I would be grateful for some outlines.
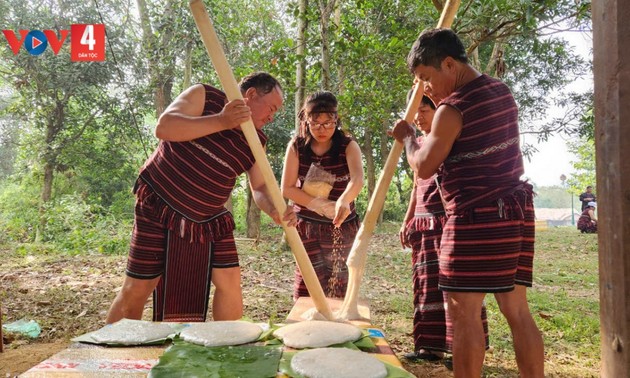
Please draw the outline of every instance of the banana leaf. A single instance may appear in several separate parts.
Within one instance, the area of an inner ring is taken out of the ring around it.
[[[173,344],[159,359],[159,363],[151,369],[148,377],[160,378],[164,377],[209,378],[233,378],[237,377],[246,378],[253,378],[276,377],[282,352],[281,347],[275,346],[248,345],[236,346],[208,347],[187,343],[176,339]]]

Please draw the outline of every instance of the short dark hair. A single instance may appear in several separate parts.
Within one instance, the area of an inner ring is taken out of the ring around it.
[[[281,85],[277,79],[268,73],[264,72],[254,72],[242,78],[239,83],[239,87],[242,93],[246,92],[250,88],[255,88],[259,94],[263,95],[271,92],[276,86],[282,89]]]
[[[591,187],[590,185],[586,187],[586,189],[590,189],[588,188],[592,189],[592,185]]]
[[[427,29],[422,32],[414,43],[407,57],[407,65],[410,72],[414,73],[416,67],[420,65],[432,66],[438,69],[441,67],[441,63],[445,58],[450,57],[462,63],[468,63],[468,59],[463,44],[455,32],[450,29],[444,28],[438,28],[436,29]]]

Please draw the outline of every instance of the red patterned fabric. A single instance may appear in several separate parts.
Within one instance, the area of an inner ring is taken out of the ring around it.
[[[236,267],[239,263],[233,236],[234,219],[224,206],[235,184],[237,177],[251,168],[255,160],[242,131],[231,129],[215,133],[187,142],[175,142],[161,141],[156,150],[141,169],[134,191],[137,197],[135,224],[127,266],[127,275],[141,279],[161,278],[154,292],[154,320],[185,321],[205,321],[208,305],[212,269]],[[205,84],[206,94],[205,105],[202,115],[216,114],[221,111],[226,101],[225,93]],[[264,146],[267,137],[258,129],[259,137]]]
[[[449,217],[444,227],[440,249],[440,288],[447,291],[492,292],[505,292],[513,290],[515,284],[531,287],[532,282],[535,230],[535,220],[532,194],[526,190],[521,190],[494,203],[473,209],[468,215],[453,215]]]
[[[297,229],[304,246],[326,296],[331,297],[343,298],[347,287],[348,275],[346,262],[355,237],[359,227],[359,219],[356,213],[354,202],[350,202],[351,213],[339,229],[335,229],[331,219],[321,216],[301,205],[293,204],[298,217]],[[309,146],[304,146],[303,139],[298,137],[298,152],[299,162],[298,177],[299,181],[298,187],[302,186],[307,173],[312,163],[316,163],[323,169],[337,177],[328,197],[329,200],[336,201],[345,190],[350,180],[350,173],[346,158],[346,148],[353,138],[345,137],[336,156],[329,151],[320,157],[306,151]],[[304,296],[310,296],[299,270],[296,266],[294,282],[294,299]],[[334,273],[336,264],[339,271]]]
[[[349,137],[344,137],[337,155],[333,156],[330,151],[322,156],[318,156],[312,153],[307,153],[306,149],[311,146],[305,146],[303,138],[297,138],[299,162],[298,177],[299,182],[297,187],[301,188],[312,163],[318,164],[323,169],[336,176],[336,180],[329,194],[328,199],[335,202],[345,190],[350,180],[350,173],[346,158],[346,149],[348,145],[353,139]],[[294,208],[298,216],[301,218],[331,223],[331,220],[316,213],[298,204],[294,204]],[[350,205],[351,213],[345,221],[353,220],[357,215],[355,209],[355,203],[351,201]]]
[[[359,221],[356,216],[353,220],[344,222],[338,230],[332,223],[322,223],[300,219],[297,226],[302,242],[326,297],[337,298],[344,298],[348,282],[348,271],[346,262],[359,227]],[[294,275],[294,300],[310,295],[297,265]]]
[[[531,286],[534,248],[534,218],[532,186],[519,178],[524,172],[519,142],[518,110],[512,94],[505,84],[486,75],[482,75],[455,91],[438,105],[449,106],[460,112],[463,122],[461,131],[442,167],[442,177],[441,188],[448,220],[444,226],[440,248],[440,289],[448,291],[493,292],[512,291],[515,284]]]
[[[224,206],[236,182],[237,177],[251,168],[255,161],[242,130],[229,129],[186,142],[177,142],[161,141],[155,151],[140,170],[140,177],[162,200],[165,204],[163,216],[169,229],[179,233],[181,237],[188,236],[191,241],[205,242],[207,237],[211,239],[212,230],[207,223],[209,219],[226,210]],[[206,101],[202,115],[216,114],[221,111],[225,102],[225,95],[217,89],[206,85]],[[256,130],[263,145],[268,139],[262,131]]]
[[[439,106],[450,106],[461,113],[463,124],[461,132],[443,165],[442,178],[442,192],[446,205],[447,214],[460,214],[481,204],[489,203],[510,193],[523,182],[520,179],[524,172],[522,156],[519,143],[518,109],[510,90],[504,83],[486,75],[482,75],[462,87],[440,102]]]
[[[439,230],[426,230],[422,232],[412,232],[409,237],[412,248],[412,260],[413,300],[414,307],[413,328],[414,350],[417,352],[421,350],[441,351],[451,353],[453,336],[452,322],[446,309],[448,301],[447,293],[438,289],[439,277],[439,248],[442,230]],[[486,344],[489,345],[488,326],[485,304],[483,305],[481,315]]]
[[[409,241],[412,247],[412,271],[414,312],[413,325],[413,331],[414,347],[416,352],[423,350],[451,352],[453,335],[452,322],[446,310],[448,300],[447,293],[439,290],[439,263],[440,245],[443,226],[446,220],[443,204],[436,181],[440,178],[440,171],[429,179],[416,179],[416,205],[413,218],[407,223],[407,229],[409,233]],[[485,304],[481,314],[487,346],[488,344],[488,328]],[[422,137],[417,141],[422,145]]]
[[[406,225],[408,232],[431,230],[441,230],[446,218],[442,200],[437,183],[440,179],[440,171],[428,179],[417,178],[415,183],[416,191],[416,205],[414,211],[414,216]],[[419,137],[418,142],[421,148],[424,137]]]

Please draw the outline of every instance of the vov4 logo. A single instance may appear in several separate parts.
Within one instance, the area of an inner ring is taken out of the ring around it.
[[[105,61],[105,24],[72,24],[70,30],[59,30],[59,32],[52,30],[19,30],[19,38],[13,30],[1,30],[15,56],[19,53],[22,46],[31,55],[37,56],[43,53],[49,46],[56,56],[65,42],[70,35],[71,61]]]

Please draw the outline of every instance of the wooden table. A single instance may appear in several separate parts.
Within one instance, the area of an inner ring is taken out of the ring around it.
[[[111,377],[146,377],[170,343],[161,346],[141,347],[107,347],[75,343],[68,348],[52,356],[24,373],[21,377],[30,378],[63,378],[86,377],[92,378]],[[359,312],[367,320],[350,322],[367,330],[376,347],[371,353],[377,358],[394,366],[403,367],[388,344],[382,331],[371,326],[369,322],[370,314],[367,302],[359,302]],[[296,303],[287,318],[287,323],[304,320],[300,316],[313,305],[310,298],[301,298]],[[333,312],[341,305],[342,301],[337,299],[327,299]],[[279,373],[278,377],[285,377]]]

